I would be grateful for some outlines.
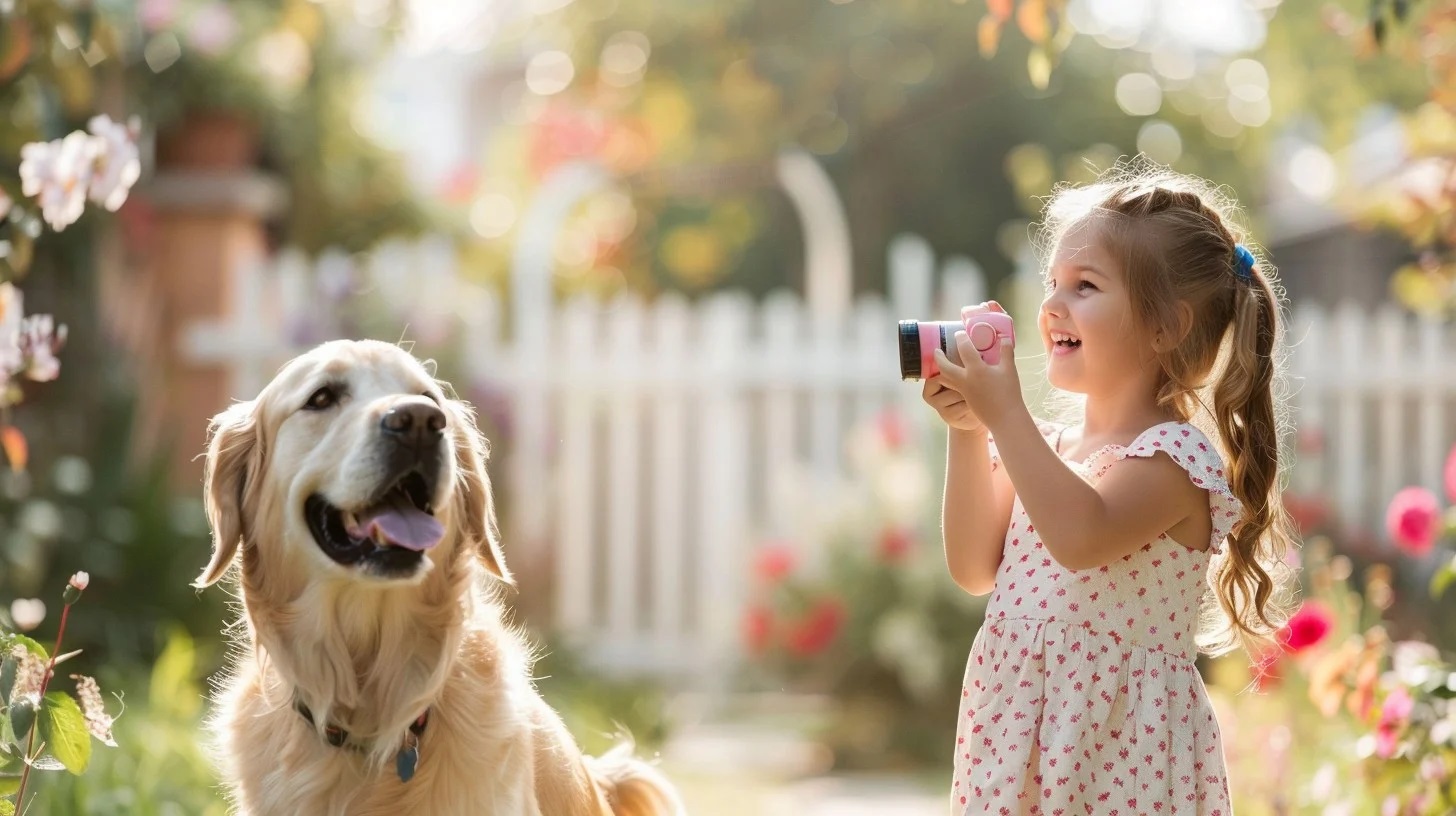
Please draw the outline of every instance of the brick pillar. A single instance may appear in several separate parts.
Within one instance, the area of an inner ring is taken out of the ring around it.
[[[235,314],[237,270],[243,266],[262,262],[268,255],[264,221],[282,209],[287,198],[281,182],[256,170],[256,138],[250,124],[240,118],[222,115],[194,115],[158,139],[157,172],[142,192],[154,213],[149,247],[142,275],[155,324],[145,328],[151,339],[141,367],[138,431],[138,450],[168,450],[173,485],[182,493],[197,491],[203,464],[195,459],[204,449],[207,421],[237,398],[251,398],[254,394],[234,394],[230,368],[222,361],[199,362],[189,355],[185,340],[188,328],[197,324],[223,322]]]

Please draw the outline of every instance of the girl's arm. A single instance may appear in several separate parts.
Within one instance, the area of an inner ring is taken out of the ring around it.
[[[1047,549],[1059,564],[1070,570],[1090,569],[1109,564],[1135,551],[1184,520],[1207,510],[1207,496],[1168,455],[1120,460],[1094,487],[1068,466],[1045,442],[1029,412],[1009,411],[994,429],[1003,468]]]
[[[973,432],[950,427],[947,448],[947,469],[943,502],[942,529],[946,560],[952,579],[971,595],[984,595],[992,591],[1000,564],[1014,498],[1011,482],[1003,467],[992,468],[987,433],[984,428]]]

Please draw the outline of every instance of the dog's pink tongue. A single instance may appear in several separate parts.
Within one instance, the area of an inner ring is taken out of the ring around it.
[[[371,538],[376,529],[381,533],[383,538],[392,544],[416,551],[424,551],[436,546],[444,536],[444,527],[436,518],[417,509],[404,495],[396,493],[386,498],[383,503],[362,514],[357,521],[357,527],[348,531],[350,535],[359,538]]]

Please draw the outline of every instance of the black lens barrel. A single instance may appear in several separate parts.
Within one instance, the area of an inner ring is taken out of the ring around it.
[[[900,320],[898,326],[898,340],[900,371],[902,380],[911,380],[920,379],[922,374],[918,320]]]

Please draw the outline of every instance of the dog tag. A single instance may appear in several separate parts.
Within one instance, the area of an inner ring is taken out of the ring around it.
[[[397,774],[401,781],[405,783],[409,782],[415,773],[419,758],[418,739],[413,733],[408,733],[404,747],[396,755],[396,768]]]

